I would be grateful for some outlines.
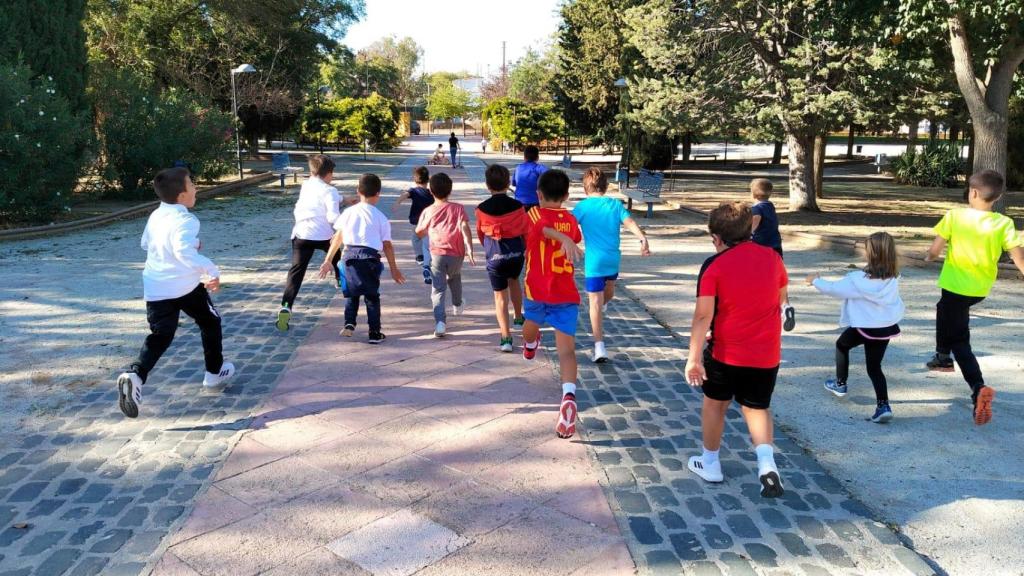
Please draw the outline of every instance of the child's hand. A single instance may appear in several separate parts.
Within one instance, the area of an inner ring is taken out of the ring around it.
[[[932,262],[936,260],[936,258],[935,258],[930,250],[929,250],[925,252],[924,261],[927,262]]]
[[[806,277],[805,282],[808,286],[812,285],[814,280],[820,278],[820,274],[818,273],[811,273]]]
[[[400,270],[396,270],[391,271],[392,278],[396,283],[401,285],[406,283],[406,279]]]
[[[648,241],[646,238],[640,239],[641,247],[641,256],[646,257],[650,256],[651,254]]]
[[[688,384],[694,387],[701,387],[707,379],[706,372],[702,362],[698,361],[688,361],[686,369],[686,377]]]
[[[329,261],[324,261],[319,268],[319,272],[318,274],[320,279],[325,279],[329,275],[334,276],[334,267]]]
[[[574,263],[583,258],[584,254],[583,250],[579,248],[576,244],[570,241],[562,242],[562,251],[566,258],[570,259],[570,261]]]
[[[471,250],[468,254],[468,258],[470,265],[475,267],[476,266],[476,262],[475,257],[472,251]]]
[[[220,282],[219,277],[215,278],[212,278],[205,282],[205,286],[208,291],[214,293],[220,290]]]

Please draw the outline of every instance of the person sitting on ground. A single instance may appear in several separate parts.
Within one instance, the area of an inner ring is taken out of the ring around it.
[[[430,165],[448,165],[448,160],[443,150],[443,145],[438,143],[438,146],[428,163]]]
[[[727,202],[712,210],[709,216],[709,230],[716,253],[705,261],[699,273],[697,300],[691,328],[690,346],[685,375],[689,385],[703,388],[704,397],[702,411],[703,454],[689,458],[688,469],[706,481],[716,483],[724,480],[719,453],[727,412],[733,400],[740,404],[755,450],[762,497],[781,497],[784,490],[774,459],[772,417],[769,409],[781,358],[781,319],[778,308],[785,300],[788,277],[781,257],[772,250],[750,241],[751,211],[747,203]]]

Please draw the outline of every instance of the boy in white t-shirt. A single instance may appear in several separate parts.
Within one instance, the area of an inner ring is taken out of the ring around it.
[[[335,164],[330,157],[320,154],[314,154],[309,157],[310,176],[303,184],[294,209],[295,224],[291,234],[292,250],[292,264],[288,274],[280,308],[275,325],[279,331],[284,332],[288,330],[294,302],[303,282],[308,265],[317,249],[327,253],[334,233],[333,225],[340,214],[340,206],[342,199],[337,189],[330,184],[333,180]],[[332,262],[337,275],[340,254],[336,254]]]
[[[324,261],[319,270],[319,277],[324,278],[337,270],[331,261],[344,243],[345,249],[342,258],[345,268],[343,275],[337,276],[344,295],[348,299],[344,314],[345,325],[340,335],[350,338],[354,331],[361,297],[366,301],[367,317],[369,329],[369,344],[382,343],[386,336],[381,332],[381,318],[379,289],[382,270],[381,251],[385,254],[392,277],[397,284],[405,284],[405,279],[397,265],[391,237],[390,220],[375,206],[380,199],[381,181],[377,175],[366,173],[360,179],[358,185],[359,203],[345,210],[334,223],[335,232]]]

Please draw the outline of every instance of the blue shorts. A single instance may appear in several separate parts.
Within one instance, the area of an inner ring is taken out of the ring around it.
[[[595,277],[585,277],[585,288],[586,292],[591,293],[603,292],[608,281],[615,281],[618,277],[618,273],[612,275]]]
[[[556,304],[547,304],[524,298],[524,315],[526,319],[541,325],[548,324],[560,332],[575,337],[579,305],[574,303]]]

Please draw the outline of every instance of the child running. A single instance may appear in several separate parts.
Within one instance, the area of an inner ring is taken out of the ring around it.
[[[538,182],[541,175],[547,171],[547,167],[539,163],[539,148],[533,144],[524,148],[524,162],[518,165],[513,173],[511,184],[514,190],[514,197],[528,210],[538,205]]]
[[[410,199],[409,221],[413,228],[418,224],[419,218],[425,208],[433,204],[434,199],[427,187],[429,180],[429,170],[422,165],[413,170],[413,178],[415,186],[402,193],[395,201],[393,206],[398,207],[405,199]],[[424,283],[429,285],[432,281],[430,269],[431,259],[429,248],[429,241],[427,237],[421,237],[414,232],[412,236],[412,246],[416,261],[421,265]]]
[[[152,369],[173,341],[182,311],[194,319],[201,332],[205,363],[205,373],[202,385],[204,389],[221,389],[235,373],[234,364],[223,361],[221,319],[208,293],[219,291],[220,273],[216,265],[198,252],[201,244],[198,237],[200,226],[199,220],[188,211],[196,204],[196,188],[186,167],[164,169],[154,177],[153,186],[161,204],[150,216],[141,239],[141,247],[148,252],[142,276],[147,315],[151,333],[147,336],[136,361],[117,380],[120,410],[129,418],[137,418],[142,400],[142,389]]]
[[[585,287],[588,297],[589,313],[594,341],[593,361],[597,363],[607,362],[608,358],[603,338],[602,316],[613,297],[621,259],[620,242],[620,226],[624,226],[640,240],[642,256],[650,256],[648,241],[644,233],[631,217],[622,202],[616,199],[605,197],[608,184],[607,178],[599,168],[591,167],[583,174],[582,181],[587,198],[578,203],[573,209],[573,214],[582,229],[585,243],[586,255],[584,262],[585,270]]]
[[[936,354],[925,364],[929,370],[952,372],[954,358],[971,390],[975,424],[982,425],[991,421],[995,391],[984,383],[982,372],[973,352],[970,341],[969,316],[970,308],[985,299],[996,279],[999,259],[1004,251],[1008,252],[1017,268],[1024,274],[1024,243],[1018,234],[1011,219],[992,210],[1004,191],[1005,181],[1000,173],[985,169],[971,176],[968,181],[967,208],[955,208],[946,213],[934,229],[937,235],[927,253],[926,260],[935,260],[945,251],[946,255],[938,281],[942,294],[936,308]]]
[[[752,199],[755,201],[751,209],[752,215],[752,228],[751,232],[752,240],[756,243],[771,248],[783,258],[782,240],[775,206],[770,200],[773,190],[772,182],[765,178],[756,178],[751,181],[750,188]],[[792,331],[796,325],[795,314],[795,309],[790,305],[787,291],[786,299],[782,305],[783,327],[784,331]]]
[[[508,307],[511,300],[513,311],[513,324],[518,327],[524,324],[522,292],[519,280],[525,261],[525,235],[528,229],[528,220],[520,202],[506,195],[510,182],[510,171],[500,164],[490,164],[485,173],[485,181],[491,197],[479,204],[475,211],[478,239],[484,248],[488,277],[494,293],[495,309],[500,335],[499,349],[503,352],[514,352],[514,347],[509,322]]]
[[[385,254],[392,279],[399,284],[405,284],[405,278],[397,266],[391,236],[390,221],[376,206],[380,198],[381,182],[378,176],[368,173],[361,176],[357,188],[360,202],[344,211],[335,222],[334,227],[336,231],[325,258],[319,269],[319,278],[325,278],[335,270],[331,262],[343,244],[344,275],[338,279],[347,302],[344,313],[344,328],[339,335],[350,338],[354,333],[361,298],[365,300],[369,330],[368,339],[369,344],[379,344],[387,338],[381,330],[380,279],[383,270],[381,251]]]
[[[432,286],[431,295],[435,325],[434,335],[439,338],[446,336],[446,292],[451,290],[452,314],[457,317],[463,313],[463,305],[461,271],[467,252],[471,265],[475,265],[472,242],[472,234],[464,205],[448,201],[452,188],[452,181],[446,173],[436,173],[429,178],[430,191],[435,201],[422,212],[415,230],[416,235],[423,237],[429,235],[429,247],[432,256],[431,263]]]
[[[527,212],[530,221],[527,236],[525,322],[522,333],[524,341],[523,354],[525,359],[533,360],[540,343],[540,327],[547,323],[554,328],[562,386],[562,399],[555,433],[561,438],[571,438],[575,432],[577,409],[575,401],[577,366],[575,351],[575,336],[580,298],[574,279],[574,262],[583,254],[576,244],[582,240],[581,231],[572,213],[562,207],[569,195],[570,178],[561,170],[549,170],[540,176],[538,186],[540,204]]]
[[[688,468],[707,482],[720,482],[724,480],[719,454],[726,413],[734,398],[740,406],[755,448],[762,497],[781,497],[784,490],[774,459],[772,417],[769,409],[779,367],[781,346],[781,320],[778,310],[785,298],[788,276],[780,255],[750,240],[751,210],[744,202],[722,203],[709,214],[709,230],[717,253],[704,262],[698,277],[698,294],[692,325],[685,379],[691,386],[703,388],[704,398],[702,412],[703,454],[689,458]]]
[[[288,273],[280,310],[277,317],[276,326],[279,331],[286,332],[289,328],[294,302],[303,282],[309,264],[316,250],[327,252],[334,232],[333,224],[340,214],[341,199],[337,189],[330,184],[333,179],[335,164],[331,158],[325,155],[316,154],[310,156],[308,162],[311,176],[303,183],[293,212],[295,220],[291,238],[292,246],[292,264]],[[336,254],[332,262],[337,277],[337,266],[341,254]]]
[[[889,422],[894,416],[889,404],[886,379],[881,366],[889,341],[900,334],[898,323],[904,315],[904,304],[900,296],[898,260],[894,239],[887,232],[876,232],[868,237],[865,243],[867,264],[864,269],[848,273],[842,280],[834,282],[824,280],[817,274],[808,275],[806,282],[825,294],[843,300],[840,316],[840,326],[845,329],[836,342],[836,378],[826,380],[824,388],[839,397],[847,395],[847,381],[849,369],[849,351],[863,344],[867,371],[876,395],[876,409],[870,420],[876,423]]]

